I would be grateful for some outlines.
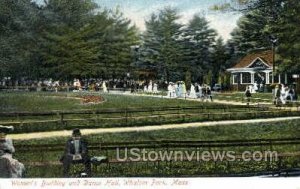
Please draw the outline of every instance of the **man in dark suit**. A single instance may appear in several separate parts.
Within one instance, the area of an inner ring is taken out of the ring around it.
[[[63,173],[65,177],[69,176],[70,165],[72,164],[76,164],[83,163],[85,166],[85,172],[89,177],[91,174],[91,167],[90,158],[88,154],[88,150],[87,143],[81,136],[81,133],[79,129],[74,129],[72,134],[72,138],[71,138],[67,141],[64,154],[61,160],[63,164]]]

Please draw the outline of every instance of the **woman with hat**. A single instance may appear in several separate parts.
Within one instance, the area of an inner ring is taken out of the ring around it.
[[[7,133],[13,131],[13,127],[11,126],[0,126],[0,177],[3,178],[3,177],[8,178],[19,178],[24,177],[25,170],[25,166],[17,160],[13,158],[12,154],[15,152],[15,147],[14,149],[13,143],[11,139],[6,138]]]

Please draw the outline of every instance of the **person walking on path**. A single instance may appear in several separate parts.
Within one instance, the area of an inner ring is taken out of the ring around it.
[[[247,100],[247,105],[249,105],[251,100],[251,96],[252,96],[250,91],[250,87],[248,85],[245,92],[246,102]]]

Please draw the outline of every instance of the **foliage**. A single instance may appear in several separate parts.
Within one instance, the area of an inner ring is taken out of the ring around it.
[[[177,10],[167,7],[159,12],[156,16],[154,13],[146,23],[147,30],[143,35],[143,43],[140,50],[140,64],[141,68],[151,69],[156,71],[158,75],[158,78],[164,81],[174,81],[182,79],[182,74],[180,77],[179,72],[182,70],[179,68],[181,61],[181,44],[178,42],[181,34],[182,25],[177,23],[180,17]]]
[[[139,132],[109,133],[105,133],[85,136],[90,143],[130,143],[134,144],[144,141],[152,141],[156,147],[152,150],[165,150],[165,148],[157,148],[155,141],[171,140],[194,141],[205,141],[259,139],[297,138],[300,132],[298,122],[294,121],[282,121],[271,123],[262,123],[234,125],[207,127],[190,128],[184,129],[171,129],[155,131]],[[94,176],[153,176],[157,175],[166,176],[179,176],[188,175],[192,176],[199,175],[222,175],[238,173],[244,174],[259,171],[266,171],[267,163],[235,162],[223,162],[228,166],[222,167],[222,163],[217,163],[213,162],[202,162],[200,165],[199,162],[170,162],[150,163],[152,162],[133,164],[135,163],[124,163],[117,165],[112,163],[109,167],[105,164],[99,166]],[[49,162],[58,161],[62,154],[64,145],[67,137],[56,137],[54,138],[47,138],[36,140],[15,140],[14,143],[16,147],[15,157],[25,163],[28,173],[27,177],[61,177],[62,173],[61,165],[56,166],[48,164]],[[219,150],[224,151],[224,150],[240,152],[243,151],[262,151],[297,152],[299,145],[289,145],[279,146],[274,143],[269,146],[260,145],[256,147],[242,146],[233,146],[222,148],[201,148],[201,150],[215,151]],[[28,145],[46,145],[56,144],[56,147],[61,147],[62,151],[40,151],[40,153],[32,153],[32,151],[25,151],[20,149],[24,143]],[[101,150],[90,151],[91,154],[96,156],[103,155],[110,157],[111,159],[116,158],[115,149],[106,151],[102,147]],[[28,162],[45,162],[46,165],[41,167],[30,164]],[[295,167],[291,162],[280,161],[282,165],[287,165]],[[192,150],[191,148],[187,148],[182,145],[175,150]],[[275,163],[272,167],[277,166],[276,161]],[[172,169],[166,169],[166,167],[170,168],[172,164]],[[214,170],[214,165],[218,167]],[[170,145],[167,149],[171,150]]]
[[[38,48],[36,44],[37,40],[36,36],[39,31],[38,25],[40,21],[39,17],[40,11],[38,7],[33,3],[29,0],[4,0],[0,2],[0,68],[0,77],[6,76],[10,76],[14,79],[22,77],[37,77],[36,71],[38,68],[37,62],[35,62],[36,57],[34,55]]]
[[[217,34],[215,30],[210,28],[208,22],[205,18],[198,15],[194,15],[194,16],[190,21],[185,29],[183,35],[184,51],[184,64],[188,67],[190,72],[191,72],[193,77],[192,81],[199,81],[201,84],[203,81],[203,76],[205,76],[207,72],[213,68],[212,61],[212,56],[214,56],[212,50],[215,43],[215,38]]]
[[[186,78],[190,73],[191,77],[190,82],[203,82],[203,77],[213,66],[212,56],[218,59],[214,54],[215,39],[217,34],[215,30],[210,28],[207,19],[196,14],[189,22],[187,25],[182,25],[178,24],[178,20],[180,17],[176,9],[165,8],[158,14],[153,14],[150,19],[146,23],[147,29],[143,35],[143,43],[139,51],[140,56],[139,58],[138,67],[156,71],[158,74],[158,79],[163,80],[171,81],[186,80]],[[220,65],[224,60],[218,60]],[[218,44],[219,46],[224,44]]]
[[[299,21],[298,23],[300,1],[290,0],[262,0],[244,1],[234,0],[230,5],[226,4],[227,5],[221,4],[211,8],[215,10],[230,11],[241,11],[244,15],[240,20],[237,28],[232,32],[233,39],[229,42],[234,44],[235,48],[235,55],[236,57],[232,58],[231,62],[235,61],[239,57],[252,50],[271,48],[272,44],[276,46],[276,64],[279,65],[279,72],[298,73],[300,69],[299,62],[300,57],[298,52],[299,50]],[[271,40],[273,37],[273,43]]]
[[[300,56],[298,52],[300,51],[300,34],[299,36],[300,29],[300,25],[298,21],[300,17],[299,18],[300,12],[300,1],[295,1],[287,0],[283,5],[283,10],[280,15],[279,20],[274,26],[274,30],[278,38],[278,46],[277,55],[278,53],[277,59],[280,63],[280,70],[285,72],[292,73],[299,73],[300,69]]]
[[[28,0],[5,0],[0,3],[1,8],[0,19],[0,44],[1,48],[0,53],[1,76],[8,76],[15,80],[19,80],[24,77],[29,79],[52,78],[63,80],[69,80],[74,78],[109,77],[120,77],[126,74],[130,69],[130,65],[132,61],[131,46],[138,44],[137,28],[131,24],[130,20],[126,19],[119,10],[111,11],[101,9],[91,0],[47,0],[42,6]]]
[[[91,2],[85,2],[83,8],[74,8],[75,12],[70,12],[78,17],[75,21],[73,16],[69,17],[69,14],[65,15],[65,9],[53,8],[49,5],[51,9],[55,15],[62,15],[57,19],[63,22],[54,22],[52,27],[45,34],[42,53],[45,67],[51,71],[48,77],[53,76],[60,79],[85,78],[109,78],[121,77],[130,71],[130,64],[132,60],[132,56],[130,47],[138,43],[137,31],[135,27],[131,25],[130,20],[124,18],[123,14],[117,10],[115,11],[108,11],[106,10],[100,11],[95,15],[89,13],[95,10],[95,6],[91,6]],[[64,4],[57,4],[61,6]]]

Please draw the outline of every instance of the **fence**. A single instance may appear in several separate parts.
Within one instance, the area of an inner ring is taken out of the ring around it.
[[[261,118],[273,117],[296,116],[300,115],[300,111],[295,111],[283,109],[271,109],[267,107],[253,106],[232,106],[212,105],[210,106],[178,107],[164,107],[142,108],[110,109],[82,111],[65,111],[30,113],[32,112],[20,112],[0,113],[0,124],[5,125],[14,125],[16,132],[26,132],[43,131],[56,130],[71,129],[75,127],[86,128],[104,128],[126,126],[159,125],[160,124],[205,121],[230,120],[242,119]]]
[[[45,131],[56,130],[71,129],[75,127],[86,128],[102,128],[126,126],[133,126],[154,125],[172,123],[194,122],[201,121],[233,120],[238,119],[264,118],[271,117],[298,116],[300,115],[299,111],[273,109],[266,107],[258,106],[218,105],[210,104],[205,106],[175,107],[162,107],[140,108],[112,109],[91,110],[79,111],[63,111],[41,112],[36,113],[30,112],[18,112],[0,113],[0,124],[5,125],[14,125],[16,133],[23,132]]]
[[[89,144],[90,154],[94,156],[104,155],[108,157],[108,161],[98,166],[93,166],[93,176],[186,176],[243,176],[267,174],[274,174],[284,169],[299,168],[300,156],[299,150],[300,144],[300,138],[284,138],[282,139],[267,139],[245,140],[209,141],[173,141],[169,140],[157,141],[126,142],[118,143],[107,143],[101,142],[93,143]],[[16,145],[17,152],[16,156],[20,158],[28,168],[29,176],[34,177],[58,177],[62,176],[61,165],[58,160],[64,149],[64,144],[53,144],[49,145]],[[116,149],[122,149],[124,153],[124,148],[133,149],[143,149],[154,152],[164,151],[166,152],[186,150],[190,152],[195,151],[236,151],[234,162],[228,159],[216,160],[211,157],[209,161],[199,161],[195,158],[191,159],[185,158],[180,161],[175,161],[173,158],[167,161],[159,158],[154,161],[132,161],[129,159],[125,161],[119,161],[116,157]],[[277,159],[269,158],[264,161],[257,162],[253,160],[247,161],[243,161],[241,154],[244,150],[255,151],[274,151],[278,152]]]

